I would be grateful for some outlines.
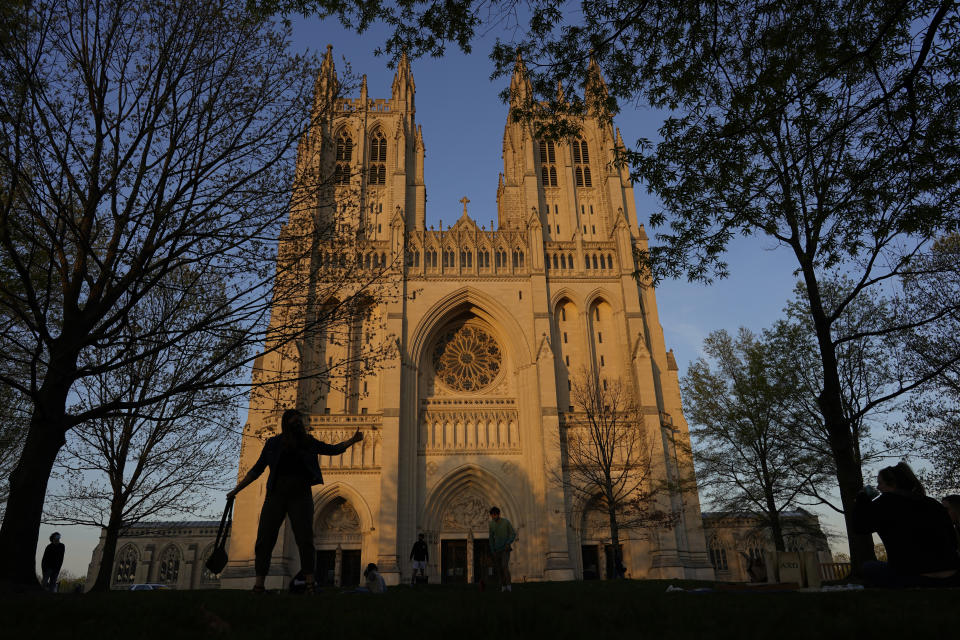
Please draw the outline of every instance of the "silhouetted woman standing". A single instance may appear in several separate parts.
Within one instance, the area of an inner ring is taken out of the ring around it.
[[[268,439],[257,462],[227,496],[231,498],[254,481],[269,467],[270,471],[266,487],[266,494],[260,517],[255,548],[255,580],[254,592],[264,592],[264,581],[269,569],[270,558],[285,517],[289,517],[292,531],[300,553],[301,568],[309,594],[314,590],[315,551],[313,545],[313,500],[311,487],[323,482],[317,455],[339,455],[364,438],[359,429],[349,440],[333,445],[319,441],[306,433],[302,414],[293,408],[284,412],[281,421],[281,433]]]

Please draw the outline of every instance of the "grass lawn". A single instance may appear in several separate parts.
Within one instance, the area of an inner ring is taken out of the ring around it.
[[[144,638],[176,639],[197,637],[274,639],[325,638],[376,638],[380,640],[407,638],[443,638],[447,640],[526,638],[665,638],[760,638],[776,640],[787,638],[960,638],[960,590],[867,591],[832,593],[746,593],[740,592],[666,593],[667,586],[702,587],[704,582],[626,581],[517,584],[511,594],[479,590],[474,586],[394,587],[382,596],[340,593],[331,589],[313,597],[286,594],[260,595],[237,591],[193,591],[117,592],[91,595],[47,594],[8,595],[0,601],[3,638],[107,638],[120,640]]]

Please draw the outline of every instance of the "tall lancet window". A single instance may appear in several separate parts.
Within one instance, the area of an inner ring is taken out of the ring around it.
[[[368,184],[373,185],[385,185],[386,179],[386,169],[387,147],[386,139],[381,131],[378,130],[371,138],[370,147],[370,153],[368,167]]]
[[[541,169],[542,186],[557,186],[556,155],[554,141],[540,141],[539,146]]]
[[[586,141],[582,140],[574,140],[572,144],[574,164],[575,166],[575,176],[576,186],[581,187],[592,187],[592,178],[589,163],[589,153]]]
[[[347,132],[342,131],[337,137],[336,150],[336,162],[334,176],[334,184],[349,184],[351,171],[350,165],[352,160],[353,140]]]

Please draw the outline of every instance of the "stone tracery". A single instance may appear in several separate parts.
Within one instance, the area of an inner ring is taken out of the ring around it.
[[[127,544],[117,555],[115,566],[114,583],[118,585],[124,585],[133,584],[135,580],[137,566],[139,558],[139,554],[136,548],[132,545]]]
[[[488,333],[477,326],[465,325],[447,331],[438,340],[433,353],[433,366],[438,378],[447,386],[459,391],[479,391],[489,386],[497,376],[501,367],[502,355],[499,343]]]
[[[174,545],[169,545],[163,552],[160,557],[160,561],[158,573],[158,582],[165,584],[175,584],[179,576],[180,562],[180,553]]]

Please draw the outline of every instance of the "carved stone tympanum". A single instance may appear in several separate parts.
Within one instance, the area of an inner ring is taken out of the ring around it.
[[[483,498],[477,494],[472,492],[462,494],[453,499],[445,512],[443,520],[443,528],[447,530],[474,530],[486,528],[487,524],[489,506]]]

